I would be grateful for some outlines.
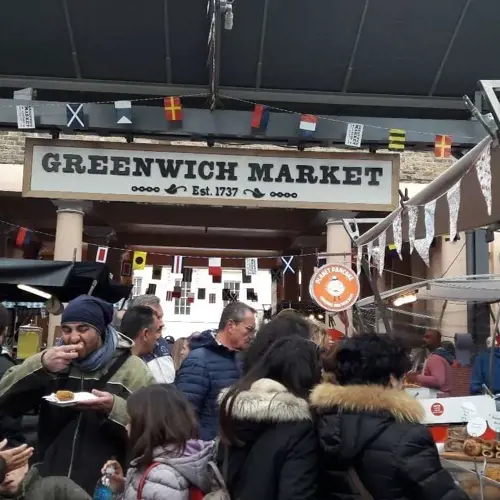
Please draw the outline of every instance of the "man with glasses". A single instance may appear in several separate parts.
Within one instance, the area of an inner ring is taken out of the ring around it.
[[[200,440],[210,440],[215,438],[218,432],[218,404],[217,399],[221,390],[233,384],[241,375],[241,362],[239,353],[248,347],[255,334],[255,310],[240,302],[232,302],[223,310],[217,332],[209,329],[191,340],[191,350],[188,356],[177,373],[175,384],[191,402],[197,414],[200,428]]]

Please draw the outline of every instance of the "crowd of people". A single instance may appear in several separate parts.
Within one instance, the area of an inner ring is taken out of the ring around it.
[[[363,334],[344,339],[327,351],[318,342],[310,322],[298,314],[281,314],[257,329],[255,311],[245,303],[232,302],[223,310],[218,329],[198,333],[170,345],[162,335],[163,313],[158,299],[150,295],[136,298],[125,312],[118,315],[111,304],[90,296],[82,296],[69,303],[62,314],[60,342],[18,365],[11,361],[0,381],[0,430],[6,441],[0,445],[0,497],[21,500],[89,500],[104,474],[117,497],[124,500],[187,500],[201,497],[224,485],[228,498],[243,500],[357,500],[467,500],[467,496],[442,467],[430,431],[422,424],[423,408],[402,389],[403,380],[412,367],[407,351],[385,335]],[[38,414],[38,433],[34,447],[18,442],[23,416],[31,412]],[[70,406],[55,405],[43,398],[61,390],[92,393],[94,397]],[[0,308],[0,334],[7,327]]]

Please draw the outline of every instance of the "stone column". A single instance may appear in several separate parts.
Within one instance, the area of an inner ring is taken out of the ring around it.
[[[327,219],[327,225],[326,237],[327,241],[326,249],[327,257],[327,263],[330,264],[336,263],[347,267],[351,267],[352,251],[352,244],[351,239],[346,230],[342,221],[337,219]],[[335,318],[336,326],[338,330],[343,331],[347,335],[351,335],[352,329],[352,312],[347,310],[349,321],[349,328],[346,329],[338,317]]]
[[[80,262],[82,258],[83,226],[85,212],[91,208],[91,204],[84,201],[58,200],[53,202],[57,208],[57,215],[56,230],[54,252],[54,261],[75,261]],[[48,328],[47,345],[49,347],[53,346],[56,327],[60,325],[61,317],[50,315]]]

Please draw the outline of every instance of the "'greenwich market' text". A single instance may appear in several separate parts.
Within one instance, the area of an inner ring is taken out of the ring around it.
[[[118,176],[149,177],[155,169],[164,179],[181,179],[231,181],[239,181],[238,174],[245,172],[245,182],[278,182],[289,183],[343,185],[362,185],[364,179],[368,186],[380,186],[380,179],[383,174],[383,168],[372,166],[349,166],[319,165],[316,169],[313,165],[301,164],[294,165],[251,162],[247,164],[248,170],[242,169],[238,162],[227,161],[200,161],[187,159],[179,160],[156,158],[95,155],[87,155],[85,159],[81,155],[73,154],[46,153],[41,160],[42,168],[49,173],[61,172],[67,174],[107,175]]]

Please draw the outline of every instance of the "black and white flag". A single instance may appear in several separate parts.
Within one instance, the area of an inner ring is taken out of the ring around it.
[[[123,124],[128,125],[132,124],[132,105],[131,101],[117,101],[113,104],[115,104],[116,116],[117,124]]]
[[[67,127],[74,129],[77,128],[85,128],[85,118],[84,113],[83,104],[66,104],[67,123]]]
[[[29,105],[16,105],[17,117],[17,121],[18,129],[35,129],[35,118],[34,107]]]

